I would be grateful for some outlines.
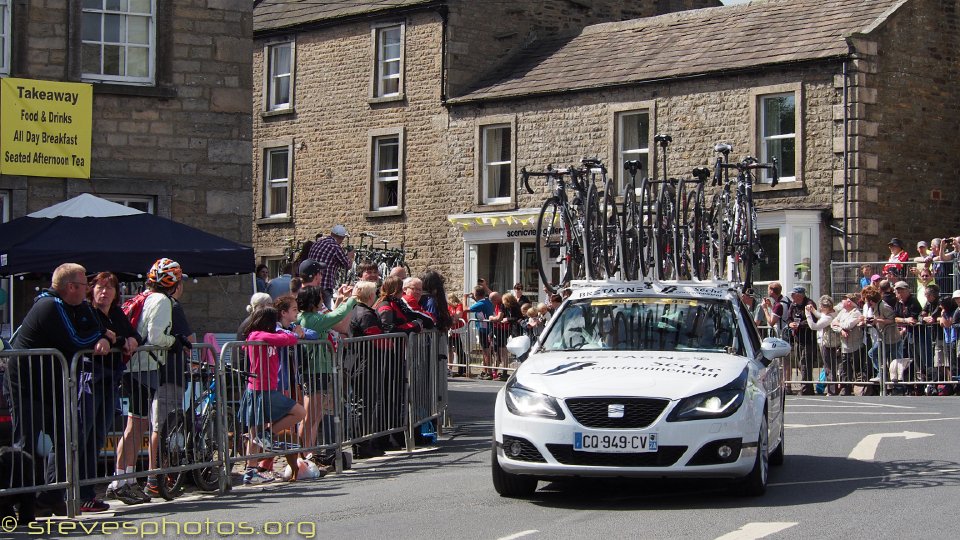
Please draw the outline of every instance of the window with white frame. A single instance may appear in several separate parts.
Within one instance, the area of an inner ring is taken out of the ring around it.
[[[9,75],[10,71],[11,43],[11,0],[0,0],[0,75]]]
[[[402,83],[403,25],[394,25],[374,29],[375,41],[375,60],[374,97],[383,97],[400,96],[403,87]]]
[[[796,156],[797,144],[796,95],[792,92],[759,96],[760,153],[762,162],[769,163],[773,159],[777,160],[781,182],[796,181]],[[765,172],[763,180],[768,183],[772,180],[769,174]]]
[[[623,189],[631,179],[628,173],[624,172],[623,165],[626,161],[640,161],[643,169],[637,173],[637,183],[642,178],[649,175],[649,147],[650,123],[649,112],[644,110],[623,112],[617,115],[617,165],[613,170],[618,171],[616,175],[621,178],[618,187],[618,193],[622,193]]]
[[[481,166],[482,183],[481,198],[483,204],[498,204],[511,202],[510,186],[511,187],[512,150],[511,125],[492,125],[482,127],[481,134],[482,161]]]
[[[292,105],[293,73],[293,42],[288,42],[268,46],[266,55],[268,64],[267,91],[267,111],[291,109]]]
[[[156,0],[82,0],[81,36],[82,42],[82,79],[91,81],[134,84],[150,84],[154,82],[156,46]]]
[[[396,135],[377,137],[373,138],[373,160],[374,164],[371,209],[374,211],[399,209],[400,171],[400,138]]]
[[[287,217],[289,206],[291,159],[290,147],[269,148],[264,151],[263,215],[263,217]]]
[[[103,198],[112,202],[126,206],[147,213],[155,214],[154,205],[154,197],[117,195],[104,195]]]
[[[10,220],[10,193],[6,191],[0,191],[0,223],[4,223]]]

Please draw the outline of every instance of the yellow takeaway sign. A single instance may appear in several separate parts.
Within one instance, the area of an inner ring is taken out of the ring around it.
[[[92,112],[92,88],[90,84],[12,78],[0,79],[0,174],[15,175],[88,179],[90,175]]]

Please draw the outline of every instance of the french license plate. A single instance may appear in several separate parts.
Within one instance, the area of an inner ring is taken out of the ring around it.
[[[596,432],[574,432],[574,450],[587,452],[606,453],[633,453],[656,452],[658,445],[657,433],[628,433],[606,432],[602,433]]]

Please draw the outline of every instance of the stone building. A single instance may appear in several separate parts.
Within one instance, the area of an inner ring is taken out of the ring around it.
[[[237,242],[250,244],[251,170],[251,76],[252,4],[242,0],[152,0],[62,2],[0,0],[0,77],[92,83],[93,99],[90,179],[0,175],[0,203],[4,222],[87,192],[196,227]],[[183,302],[196,331],[219,331],[235,329],[253,287],[250,275],[238,277],[204,278],[188,287]],[[16,294],[20,316],[29,305],[34,286],[47,286],[48,282],[27,280]]]
[[[452,281],[452,289],[460,289],[463,247],[459,232],[445,220],[448,214],[475,209],[475,205],[459,196],[458,185],[471,179],[445,176],[443,164],[463,157],[451,155],[447,143],[449,116],[446,100],[462,93],[536,39],[551,35],[575,33],[591,23],[635,18],[691,7],[720,4],[715,0],[625,1],[619,0],[523,0],[519,1],[415,0],[302,3],[291,0],[265,0],[254,9],[254,141],[254,244],[259,258],[275,267],[292,241],[312,240],[317,233],[327,234],[335,223],[344,223],[358,243],[359,232],[370,231],[393,247],[402,245],[416,256],[409,262],[415,271],[438,266]]]
[[[667,165],[672,177],[713,162],[715,142],[732,142],[735,156],[779,157],[782,183],[757,186],[761,240],[770,259],[758,269],[757,280],[807,286],[811,297],[829,290],[829,260],[885,260],[887,240],[897,235],[909,243],[960,231],[955,209],[960,198],[950,179],[959,159],[951,136],[958,131],[957,0],[772,0],[742,5],[600,20],[584,18],[582,27],[539,29],[534,23],[558,18],[529,13],[528,24],[500,33],[501,22],[525,16],[522,1],[472,14],[460,3],[403,2],[382,12],[328,13],[295,23],[262,7],[255,12],[255,70],[264,88],[253,90],[260,118],[255,121],[255,246],[262,257],[275,257],[284,237],[311,236],[340,221],[353,230],[370,230],[417,248],[414,270],[437,265],[452,278],[451,289],[465,288],[484,276],[500,291],[521,280],[527,290],[540,290],[533,264],[534,223],[546,191],[521,195],[517,181],[519,169],[571,164],[586,156],[600,156],[620,183],[620,166],[626,157],[646,159],[652,174],[659,174],[655,132],[673,136]],[[264,186],[275,180],[262,175],[275,148],[288,159],[279,184],[292,193],[276,216],[264,211]],[[262,64],[284,42],[291,51],[289,104],[270,105],[263,92],[286,75]],[[543,4],[569,10],[586,2]]]

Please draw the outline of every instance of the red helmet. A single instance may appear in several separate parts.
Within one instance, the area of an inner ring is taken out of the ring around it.
[[[168,258],[160,258],[152,266],[147,276],[147,283],[157,285],[164,288],[169,288],[174,286],[182,279],[182,270],[179,263]]]

